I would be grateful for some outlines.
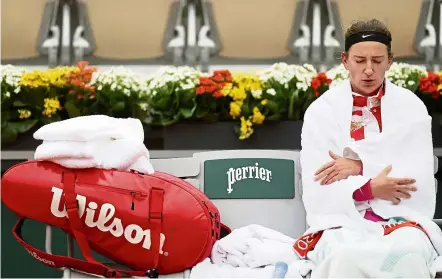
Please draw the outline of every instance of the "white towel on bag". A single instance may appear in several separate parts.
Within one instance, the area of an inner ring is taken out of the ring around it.
[[[33,135],[35,139],[47,141],[79,141],[84,142],[107,139],[127,139],[131,138],[143,142],[144,140],[144,132],[142,124],[139,119],[131,118],[115,118],[104,115],[91,115],[89,116],[81,116],[51,123],[44,126],[37,130]]]
[[[150,161],[150,157],[149,152],[143,143],[144,139],[144,134],[143,127],[140,120],[131,118],[123,119],[114,118],[102,115],[94,115],[92,116],[83,116],[70,119],[49,124],[42,127],[34,133],[34,138],[43,140],[43,143],[37,147],[34,156],[34,160],[47,161],[51,161],[68,168],[94,168],[128,170],[133,170],[144,173],[151,174],[155,172]]]

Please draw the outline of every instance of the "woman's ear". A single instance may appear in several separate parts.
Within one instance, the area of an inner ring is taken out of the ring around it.
[[[389,55],[388,59],[388,63],[387,72],[389,70],[393,62],[394,58],[393,54],[391,54],[392,55]]]
[[[393,52],[389,57],[388,60],[389,60],[388,63],[389,61],[389,66],[391,66],[393,62],[394,58]]]

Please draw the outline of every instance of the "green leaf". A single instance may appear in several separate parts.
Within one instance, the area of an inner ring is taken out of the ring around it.
[[[170,119],[161,119],[161,122],[160,122],[162,126],[169,126],[178,122],[179,120],[179,118],[177,117]]]
[[[159,91],[157,95],[153,97],[153,99],[151,103],[154,108],[160,111],[162,111],[169,110],[171,106],[172,100],[173,99],[170,93],[168,92],[164,92],[164,94],[160,94],[160,92]]]
[[[63,94],[65,90],[64,88],[51,87],[48,93],[48,98],[53,98],[58,97],[62,95],[65,95]]]
[[[180,111],[181,114],[185,119],[190,118],[192,117],[196,108],[196,106],[195,106],[191,108],[181,108]]]
[[[273,121],[280,120],[281,116],[281,114],[277,113],[276,114],[266,117],[266,121]]]
[[[3,128],[3,123],[8,123],[11,118],[12,118],[12,114],[14,114],[9,110],[4,110],[3,106],[2,108],[1,115],[1,120],[2,126]]]
[[[267,104],[266,103],[266,107],[268,107],[270,111],[274,112],[272,113],[277,113],[278,111],[278,107],[279,107],[277,103],[272,100],[269,100]]]
[[[11,122],[8,123],[8,127],[17,133],[24,133],[31,129],[38,121],[38,119],[28,119],[24,120]]]
[[[50,123],[60,121],[61,119],[60,115],[56,114],[57,115],[52,115],[52,117],[42,117],[40,120],[40,121],[43,125],[50,124]]]
[[[131,113],[131,117],[139,119],[145,119],[147,116],[147,112],[142,109],[138,104],[133,104],[132,107]]]
[[[248,103],[244,103],[241,108],[241,115],[246,116],[246,118],[251,115],[252,111],[251,108],[250,108]]]
[[[205,117],[208,113],[209,112],[208,109],[201,107],[197,107],[195,111],[195,117],[198,119]]]
[[[306,100],[303,106],[302,107],[302,113],[304,114],[309,106],[311,105],[316,98],[313,94],[309,94],[311,95],[308,95]]]
[[[15,141],[17,137],[17,132],[12,129],[11,128],[9,125],[5,125],[7,126],[2,127],[1,132],[1,136],[2,146],[6,144],[9,144]]]
[[[16,100],[13,102],[13,106],[18,107],[25,107],[29,105],[30,104],[27,104],[23,102],[20,100]]]
[[[70,118],[73,118],[81,115],[81,113],[80,109],[77,108],[74,102],[75,101],[70,100],[65,102],[64,106]]]
[[[44,100],[46,96],[46,92],[47,88],[29,88],[28,90],[24,90],[20,95],[23,102],[24,103],[29,103],[32,107],[42,108],[44,104]]]
[[[295,105],[297,105],[298,96],[299,94],[299,90],[294,90],[291,95],[289,101],[289,105],[288,118],[291,120],[298,120],[299,110],[298,111],[295,109]]]
[[[116,102],[112,107],[112,111],[115,112],[119,112],[124,110],[126,105],[125,106],[125,102],[123,101],[118,101],[120,102]]]

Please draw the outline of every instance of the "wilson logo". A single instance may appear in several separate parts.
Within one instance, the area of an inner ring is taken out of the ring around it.
[[[108,232],[115,237],[124,237],[130,244],[138,244],[142,243],[142,247],[149,250],[151,246],[151,237],[149,228],[145,230],[136,224],[129,224],[124,229],[121,219],[114,217],[116,211],[115,206],[109,203],[104,203],[100,208],[97,203],[90,201],[88,204],[86,197],[81,195],[77,194],[76,198],[79,206],[79,215],[81,219],[85,213],[86,214],[84,223],[91,228],[96,228],[103,232]],[[52,189],[53,195],[50,209],[52,214],[56,217],[61,218],[68,218],[66,209],[63,205],[63,210],[60,210],[61,198],[63,194],[63,190],[54,186]],[[161,232],[160,237],[160,249],[159,253],[163,254],[163,247],[165,239],[165,235]],[[96,217],[96,213],[98,214],[98,218]]]
[[[28,249],[25,248],[29,254],[37,260],[43,263],[48,265],[55,266],[55,263],[52,261],[39,257],[36,252],[33,252]]]

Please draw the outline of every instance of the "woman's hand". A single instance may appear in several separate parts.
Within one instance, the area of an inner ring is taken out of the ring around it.
[[[392,169],[392,166],[388,166],[382,171],[376,177],[371,180],[371,189],[373,197],[391,201],[395,205],[400,203],[402,199],[407,199],[411,198],[410,192],[418,191],[415,184],[416,180],[412,178],[396,178],[388,176]]]
[[[316,171],[315,176],[315,181],[322,180],[320,184],[323,185],[328,185],[340,180],[345,179],[353,175],[358,175],[361,171],[362,166],[362,162],[358,160],[354,160],[338,156],[329,150],[329,155],[334,160],[326,164]]]

